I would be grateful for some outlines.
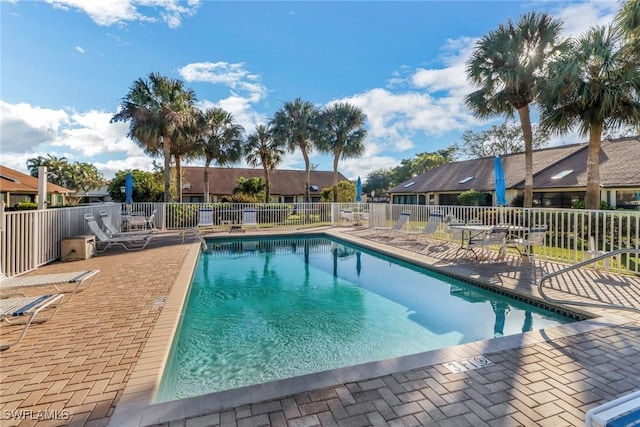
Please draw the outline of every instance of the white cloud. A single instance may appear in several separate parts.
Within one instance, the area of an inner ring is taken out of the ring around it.
[[[13,104],[8,104],[0,99],[0,133],[2,136],[2,149],[3,153],[12,152],[21,152],[29,150],[41,144],[47,144],[52,142],[57,138],[60,127],[69,123],[68,114],[62,110],[54,110],[35,107],[25,103]]]
[[[74,49],[78,52],[82,54],[86,53],[85,52],[85,49],[81,48],[83,47],[78,46],[77,45]]]
[[[446,132],[463,130],[478,122],[457,102],[447,98],[434,98],[430,94],[415,92],[393,93],[385,89],[377,88],[339,101],[346,101],[361,108],[368,118],[368,139],[381,144],[386,148],[398,152],[402,152],[413,148],[412,138],[417,135],[424,136],[440,136]]]
[[[556,17],[564,23],[564,35],[577,37],[583,34],[595,25],[606,25],[611,23],[620,4],[614,1],[591,1],[589,2],[569,3],[556,10],[551,12]]]
[[[217,107],[222,108],[232,114],[238,123],[242,125],[247,133],[252,132],[257,124],[265,122],[266,117],[255,110],[255,105],[264,99],[269,91],[263,86],[259,75],[250,72],[245,68],[243,63],[214,62],[200,62],[188,64],[179,69],[180,76],[188,82],[202,82],[226,86],[232,95],[215,102],[205,100],[201,104],[202,109]]]
[[[243,63],[214,62],[200,62],[188,64],[178,70],[181,76],[188,82],[206,82],[214,84],[221,84],[226,86],[231,90],[233,95],[242,93],[247,95],[250,102],[256,103],[262,100],[267,94],[267,89],[260,82],[260,76],[252,73],[245,69]]]
[[[146,11],[159,13],[161,19],[171,28],[180,27],[183,17],[194,15],[200,1],[191,0],[184,4],[178,0],[112,0],[106,1],[84,0],[45,0],[54,7],[65,10],[76,9],[85,12],[97,25],[106,26],[117,24],[121,25],[132,21],[157,22],[159,18],[143,13]]]
[[[10,104],[0,100],[0,132],[2,139],[3,164],[21,170],[25,169],[26,159],[46,154],[66,157],[70,161],[90,162],[96,165],[101,173],[108,177],[109,170],[101,170],[99,158],[124,157],[123,162],[136,167],[141,164],[146,165],[145,170],[151,170],[151,160],[128,136],[128,123],[109,123],[113,113],[92,110],[80,113],[70,111],[46,109],[24,103]]]
[[[112,113],[91,110],[87,112],[70,114],[69,118],[71,125],[61,130],[58,138],[53,142],[53,146],[67,147],[87,157],[92,157],[107,153],[121,153],[127,155],[135,155],[140,153],[141,149],[135,145],[132,140],[127,137],[128,123],[110,123]]]

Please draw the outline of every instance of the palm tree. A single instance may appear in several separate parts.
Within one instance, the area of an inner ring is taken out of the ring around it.
[[[640,65],[620,47],[619,37],[612,27],[594,27],[578,40],[573,42],[569,51],[550,65],[545,83],[540,88],[541,121],[544,127],[561,135],[567,133],[577,125],[581,136],[589,135],[585,205],[586,209],[600,209],[600,176],[599,171],[601,140],[604,129],[615,129],[627,124],[636,125],[640,124]]]
[[[204,185],[204,200],[207,204],[210,199],[209,176],[209,168],[212,161],[214,161],[221,166],[234,163],[240,160],[242,153],[242,138],[244,131],[243,127],[236,122],[232,114],[220,108],[213,108],[205,111],[200,117],[198,121],[198,140],[201,152],[205,158],[204,175],[203,173]]]
[[[640,0],[629,0],[624,3],[616,16],[616,21],[618,28],[629,43],[637,48],[640,41]]]
[[[57,157],[47,153],[47,157],[39,156],[27,160],[27,167],[32,177],[38,177],[38,167],[43,166],[47,167],[47,181],[63,187],[67,187],[70,176],[70,165],[66,157]]]
[[[362,155],[366,148],[364,142],[367,132],[364,126],[366,116],[361,109],[350,104],[346,103],[337,103],[325,108],[318,116],[318,146],[321,152],[332,153],[334,157],[333,162],[333,201],[338,202],[338,164],[340,158],[344,159],[356,157]]]
[[[287,146],[289,151],[293,152],[298,149],[301,151],[305,162],[306,179],[305,186],[305,201],[310,203],[310,163],[309,154],[313,148],[316,131],[316,120],[318,113],[317,109],[310,102],[302,100],[298,98],[293,101],[286,102],[281,109],[276,112],[270,123],[271,128],[275,139]]]
[[[150,152],[158,152],[161,148],[164,159],[164,201],[168,202],[171,198],[170,191],[171,171],[170,173],[172,139],[179,129],[189,124],[193,117],[194,103],[196,99],[195,93],[190,89],[186,89],[182,81],[166,77],[156,73],[150,73],[147,80],[139,79],[134,82],[127,95],[122,99],[119,112],[112,117],[111,122],[129,122],[129,135],[137,144]]]
[[[529,106],[536,100],[536,88],[540,80],[541,73],[549,59],[566,49],[566,41],[560,42],[561,22],[544,13],[529,12],[521,17],[520,22],[516,25],[510,20],[485,36],[477,42],[471,58],[467,63],[466,74],[471,83],[480,88],[465,97],[465,103],[478,118],[487,118],[497,115],[512,117],[515,109],[518,113],[522,129],[525,148],[525,182],[524,207],[532,207],[533,195],[533,137]]]
[[[178,131],[174,136],[172,146],[172,152],[175,162],[176,172],[175,181],[177,192],[177,201],[182,203],[182,194],[183,190],[182,179],[182,159],[191,160],[198,158],[201,154],[201,147],[197,135],[197,126],[191,126]],[[194,122],[198,119],[195,117]]]
[[[247,164],[253,167],[257,167],[259,163],[264,168],[265,190],[265,203],[270,203],[270,176],[269,171],[275,169],[276,166],[282,162],[284,153],[283,144],[274,138],[268,126],[260,125],[256,127],[255,132],[248,136],[244,148],[244,153]]]

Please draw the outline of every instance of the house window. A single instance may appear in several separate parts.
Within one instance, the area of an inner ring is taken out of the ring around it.
[[[474,179],[474,176],[469,176],[463,179],[464,180],[459,181],[459,184],[463,184],[468,182],[473,179]]]
[[[411,181],[413,182],[410,182],[404,185],[403,187],[406,188],[413,186],[415,183],[415,181]]]
[[[320,189],[318,185],[311,185],[310,188],[310,190],[316,192],[320,191]]]
[[[283,197],[284,203],[293,203],[294,201],[294,196],[285,196]]]

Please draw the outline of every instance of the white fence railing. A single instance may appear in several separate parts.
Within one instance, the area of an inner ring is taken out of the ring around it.
[[[136,203],[132,205],[113,204],[97,205],[33,211],[5,212],[0,225],[0,266],[4,274],[11,276],[31,270],[60,258],[60,240],[78,235],[91,234],[84,220],[84,214],[91,213],[98,219],[100,210],[109,210],[114,221],[119,222],[121,211],[137,212],[148,217],[155,211],[154,224],[158,229],[179,229],[197,227],[200,222],[201,209],[208,210],[213,227],[227,228],[232,225],[242,225],[245,209],[255,209],[258,228],[293,228],[360,223],[372,227],[393,225],[404,210],[411,211],[408,227],[424,227],[430,215],[437,212],[444,217],[451,216],[466,222],[476,220],[488,225],[507,223],[525,229],[534,225],[545,224],[548,230],[543,257],[572,264],[581,261],[588,255],[620,249],[640,249],[640,212],[608,210],[533,209],[511,208],[372,204],[352,203],[240,204],[170,203]],[[615,261],[611,268],[616,270],[640,273],[640,261],[637,256],[629,255]],[[444,228],[440,227],[435,237],[445,239]]]

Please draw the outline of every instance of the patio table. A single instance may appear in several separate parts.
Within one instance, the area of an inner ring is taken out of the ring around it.
[[[462,231],[461,236],[461,244],[458,250],[469,250],[473,252],[475,257],[475,252],[470,248],[468,243],[472,238],[480,235],[484,235],[493,229],[493,226],[490,226],[478,224],[470,224],[466,225],[451,225],[449,226],[451,229],[460,230]]]

